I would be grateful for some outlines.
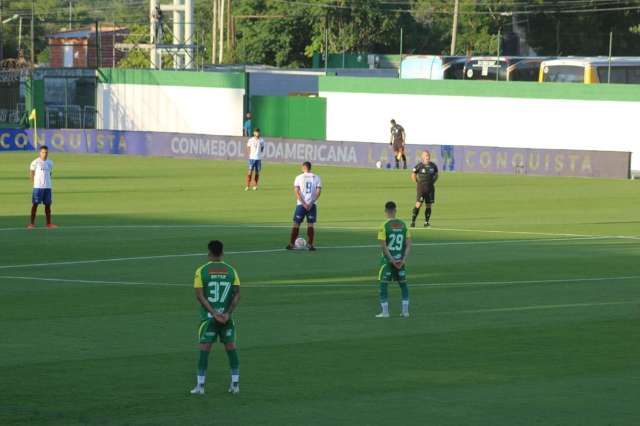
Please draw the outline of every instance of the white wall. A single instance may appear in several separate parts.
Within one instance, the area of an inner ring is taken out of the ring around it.
[[[556,100],[511,98],[437,96],[323,92],[319,95],[327,98],[327,139],[337,141],[359,141],[389,143],[389,121],[393,118],[406,129],[407,143],[412,144],[432,143],[437,144],[491,146],[526,148],[576,149],[632,152],[632,170],[640,170],[640,133],[637,126],[640,121],[640,102]]]
[[[98,129],[192,133],[240,136],[242,135],[244,89],[126,84],[99,84],[97,92]]]

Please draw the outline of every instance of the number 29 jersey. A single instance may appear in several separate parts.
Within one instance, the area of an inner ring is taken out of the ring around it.
[[[231,287],[240,285],[240,279],[235,269],[230,265],[224,262],[208,262],[196,270],[194,281],[194,288],[203,288],[204,296],[215,310],[222,313],[226,310],[230,303],[234,293]],[[204,321],[213,317],[205,308],[201,306],[200,311],[201,319]]]
[[[392,257],[397,260],[401,259],[405,256],[407,238],[411,238],[411,233],[404,221],[397,219],[389,219],[380,226],[378,233],[378,241],[384,241]],[[381,264],[387,264],[389,261],[383,251],[381,259]]]

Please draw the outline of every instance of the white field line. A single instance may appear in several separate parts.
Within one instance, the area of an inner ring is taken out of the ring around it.
[[[449,315],[470,314],[493,313],[498,313],[515,312],[535,310],[562,309],[572,308],[591,307],[626,305],[640,304],[640,300],[631,300],[629,301],[599,302],[593,303],[556,304],[550,305],[538,305],[520,306],[500,308],[493,308],[466,310],[436,312],[428,313],[431,315]]]
[[[0,265],[0,270],[32,267],[57,266],[114,262],[142,260],[148,260],[185,257],[206,256],[206,253],[187,253],[185,254],[157,255],[151,256],[122,257],[97,259],[53,262],[12,265]],[[422,243],[414,243],[412,247],[439,246],[478,245],[503,244],[532,243],[537,243],[565,241],[576,241],[593,240],[612,239],[612,237],[602,236],[588,236],[586,237],[556,238],[543,238],[508,240],[480,241],[464,241],[444,242]],[[318,247],[319,250],[334,250],[353,249],[380,248],[379,244],[371,244],[368,245],[328,246],[322,247]],[[228,255],[260,254],[284,252],[288,250],[282,249],[249,250],[243,251],[231,251],[224,253]]]
[[[503,285],[501,286],[535,284],[555,284],[570,283],[615,281],[640,280],[640,275],[632,275],[630,276],[598,277],[590,277],[558,279],[534,280],[489,281],[448,282],[434,283],[411,283],[408,285],[412,288],[453,287],[490,286]],[[134,286],[180,287],[187,288],[192,284],[148,282],[126,281],[113,281],[70,279],[65,278],[43,277],[20,276],[0,275],[0,279],[69,283]],[[271,284],[243,284],[242,287],[247,288],[295,288],[314,289],[337,288],[377,288],[377,283],[372,277],[372,284],[335,283],[327,284],[281,284],[277,283]]]
[[[58,232],[66,230],[89,230],[112,229],[139,229],[144,230],[148,229],[152,230],[157,229],[203,229],[201,228],[223,229],[227,228],[232,229],[288,229],[292,226],[289,224],[263,224],[259,225],[239,224],[168,224],[146,225],[121,225],[94,225],[64,226],[53,231]],[[500,234],[523,235],[532,235],[558,237],[595,237],[629,239],[640,239],[640,236],[614,235],[593,235],[587,234],[565,233],[536,232],[526,231],[487,230],[477,229],[432,227],[426,229],[422,228],[415,228],[414,231],[423,231],[466,232]],[[361,226],[317,226],[321,230],[377,230],[379,227]],[[0,232],[21,231],[28,231],[23,227],[9,227],[5,228],[0,228]],[[28,232],[41,231],[51,231],[45,228],[37,228],[34,230]]]
[[[540,310],[564,309],[594,307],[628,305],[640,304],[640,300],[628,300],[622,301],[587,303],[558,304],[544,305],[532,305],[495,308],[489,308],[465,310],[433,312],[428,312],[427,316],[442,315],[457,315],[491,313],[505,313]],[[6,276],[0,276],[0,279],[38,280],[40,281],[81,283],[107,285],[131,285],[154,286],[174,286],[187,288],[187,284],[153,283],[114,281],[81,280],[50,278],[18,277]],[[515,281],[493,282],[503,284],[526,283],[536,282],[541,283],[550,283],[584,281],[627,279],[640,278],[640,276],[632,277],[609,277],[560,280]],[[437,285],[441,286],[454,285],[479,285],[490,284],[490,282],[480,282],[474,283],[470,282],[468,283],[450,283],[428,284],[413,284],[412,287],[420,286],[424,287]],[[372,285],[365,285],[345,284],[340,287],[375,287]],[[330,287],[326,285],[303,285],[299,287],[315,288]],[[265,285],[260,287],[292,287],[296,285]],[[243,287],[256,287],[258,286],[245,285]],[[331,285],[332,288],[338,285]]]

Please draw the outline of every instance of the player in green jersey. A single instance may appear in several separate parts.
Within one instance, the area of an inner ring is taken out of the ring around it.
[[[381,313],[376,316],[378,318],[389,318],[388,295],[388,284],[392,281],[397,281],[400,287],[402,296],[402,311],[401,316],[405,318],[409,316],[409,296],[405,266],[406,260],[410,253],[412,242],[412,236],[410,231],[404,221],[396,218],[397,208],[395,202],[390,201],[385,204],[385,213],[387,220],[380,227],[378,233],[378,239],[382,249],[381,264],[379,272]]]
[[[230,265],[223,261],[223,243],[219,241],[211,241],[208,245],[208,256],[209,262],[198,268],[195,273],[194,285],[196,297],[201,307],[200,311],[201,321],[198,329],[199,347],[199,355],[196,387],[191,390],[191,394],[204,394],[205,376],[212,344],[218,339],[224,345],[228,358],[231,371],[231,382],[228,391],[233,394],[239,393],[239,361],[235,341],[235,326],[231,315],[239,302],[240,294],[240,281],[236,270]]]

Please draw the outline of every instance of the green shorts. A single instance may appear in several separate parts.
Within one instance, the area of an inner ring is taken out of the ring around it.
[[[199,343],[215,343],[219,339],[222,344],[235,343],[236,335],[234,321],[230,319],[226,324],[222,324],[210,318],[209,320],[201,321],[198,332]]]
[[[386,283],[396,281],[399,283],[406,283],[407,281],[406,270],[404,265],[399,270],[391,264],[385,263],[380,267],[379,274],[379,281],[382,283]]]

